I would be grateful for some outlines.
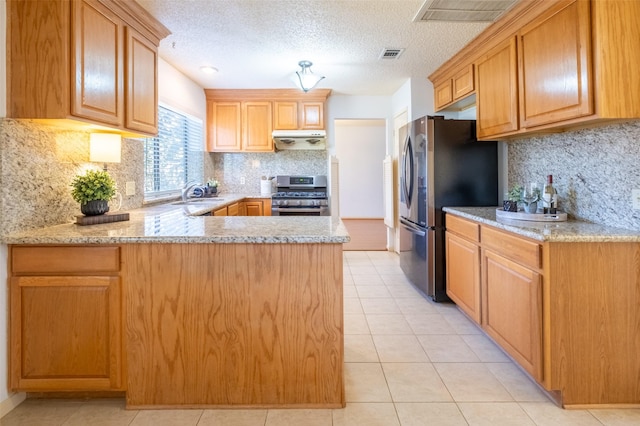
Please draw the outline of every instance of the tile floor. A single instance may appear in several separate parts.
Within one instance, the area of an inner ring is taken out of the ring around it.
[[[345,252],[344,294],[345,298],[345,369],[347,408],[337,410],[157,410],[126,411],[123,400],[27,400],[0,420],[2,426],[24,425],[35,426],[73,425],[186,426],[226,425],[231,426],[344,426],[492,425],[586,426],[595,425],[640,425],[640,409],[564,410],[557,408],[507,357],[452,305],[434,303],[420,296],[406,280],[399,267],[397,255],[385,252],[351,252]]]

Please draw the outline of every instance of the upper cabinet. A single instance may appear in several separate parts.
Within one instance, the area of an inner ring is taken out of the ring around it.
[[[272,135],[273,130],[324,129],[324,112],[326,100],[330,93],[328,89],[316,89],[307,93],[291,89],[223,90],[205,89],[207,100],[207,136],[206,149],[210,152],[270,152],[274,150]]]
[[[570,0],[554,1],[532,0],[518,4],[429,77],[434,84],[434,100],[437,110],[458,108],[461,103],[453,100],[453,77],[462,65],[475,64],[475,96],[465,95],[463,99],[472,99],[477,105],[478,139],[505,139],[640,118],[640,74],[636,72],[640,63],[640,2],[620,0],[602,1]],[[446,97],[447,75],[451,78],[451,98]]]
[[[113,0],[64,0],[36,1],[9,0],[7,4],[8,14],[8,44],[7,67],[8,117],[63,121],[67,125],[86,123],[119,130],[125,133],[152,135],[157,134],[157,46],[170,32],[136,3]]]
[[[474,64],[464,64],[461,69],[450,74],[445,75],[434,82],[435,106],[436,110],[441,110],[464,98],[473,93],[475,89],[474,78]]]

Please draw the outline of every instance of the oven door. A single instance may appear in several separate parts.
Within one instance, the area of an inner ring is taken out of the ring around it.
[[[329,216],[329,208],[325,206],[317,207],[292,207],[276,206],[272,206],[272,216]]]

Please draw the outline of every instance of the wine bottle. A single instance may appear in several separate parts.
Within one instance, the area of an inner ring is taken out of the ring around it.
[[[543,214],[557,214],[557,192],[553,184],[553,179],[552,175],[547,175],[547,182],[544,187],[542,195],[543,201]]]

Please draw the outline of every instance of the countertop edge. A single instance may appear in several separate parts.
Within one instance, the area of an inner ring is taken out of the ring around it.
[[[640,242],[640,232],[577,220],[571,220],[564,222],[533,222],[537,225],[524,221],[497,219],[495,212],[497,207],[444,207],[442,211],[452,214],[529,238],[543,242],[569,243],[574,242],[628,242],[633,243]]]

